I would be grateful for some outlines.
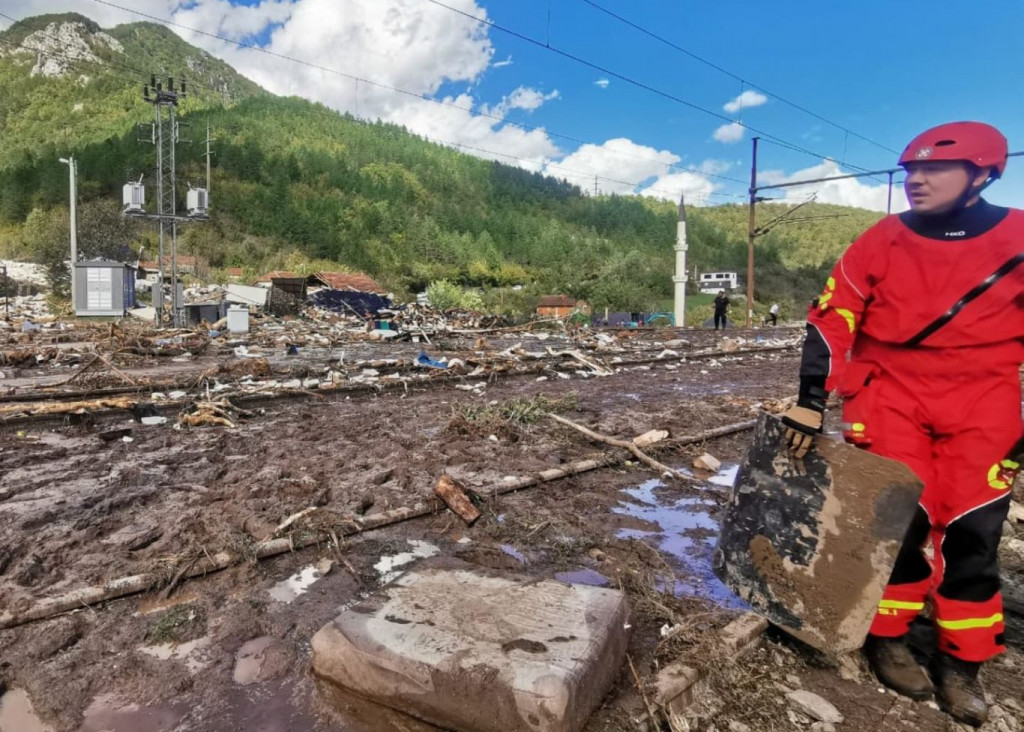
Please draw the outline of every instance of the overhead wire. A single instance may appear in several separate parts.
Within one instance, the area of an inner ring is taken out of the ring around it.
[[[489,20],[458,9],[438,0],[424,0],[427,2],[502,32],[608,75],[669,100],[729,123],[738,125],[757,134],[763,138],[782,142],[788,145],[794,150],[818,159],[834,159],[834,156],[825,155],[803,147],[775,135],[683,98],[647,83],[591,61]],[[846,162],[845,167],[861,171],[869,170]],[[106,0],[93,0],[107,4]]]
[[[793,108],[888,152],[899,154],[898,150],[893,149],[875,141],[841,124],[827,118],[807,108],[734,73],[690,50],[685,48],[662,36],[604,7],[593,0],[580,0],[586,4],[611,17],[707,66],[716,70],[740,82],[744,85],[761,92]]]

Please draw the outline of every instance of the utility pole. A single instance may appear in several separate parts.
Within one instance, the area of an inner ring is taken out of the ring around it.
[[[179,133],[176,111],[179,101],[186,96],[185,81],[181,81],[180,89],[175,89],[173,76],[168,78],[166,90],[156,79],[155,74],[143,91],[143,99],[154,106],[154,142],[157,154],[156,176],[157,181],[158,257],[159,285],[155,302],[157,327],[165,324],[163,285],[165,276],[165,238],[169,243],[171,270],[171,309],[170,320],[173,325],[180,325],[182,304],[179,299],[178,290],[176,231],[176,185],[175,148]]]
[[[77,261],[77,163],[72,155],[67,158],[59,158],[60,162],[69,166],[70,228],[70,257],[72,313],[76,306],[75,297],[76,293],[75,272],[75,265]]]
[[[685,328],[685,307],[687,272],[686,267],[686,253],[688,248],[687,243],[684,197],[681,195],[678,211],[676,246],[675,244],[676,260],[675,274],[673,278],[674,286],[674,317],[676,327]]]
[[[213,140],[210,136],[210,128],[209,121],[207,121],[207,132],[205,141],[206,147],[205,158],[206,156],[206,189],[208,193],[211,189],[211,157],[212,153],[210,148],[210,144]]]
[[[747,267],[746,328],[752,327],[754,295],[754,252],[755,230],[755,208],[757,200],[757,171],[757,155],[758,137],[752,137],[752,158],[749,197],[748,238],[748,260]]]

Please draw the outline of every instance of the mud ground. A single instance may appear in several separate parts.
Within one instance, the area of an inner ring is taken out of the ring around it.
[[[5,709],[32,705],[14,730],[179,732],[233,730],[344,732],[429,729],[414,721],[322,687],[310,674],[310,638],[347,601],[380,585],[382,560],[427,544],[439,551],[411,566],[483,566],[624,588],[630,595],[636,620],[629,653],[645,679],[671,660],[706,661],[707,639],[739,612],[739,606],[711,574],[709,560],[730,473],[699,486],[659,480],[649,469],[627,464],[482,501],[483,518],[470,529],[446,512],[353,537],[339,547],[318,546],[183,582],[166,601],[155,591],[0,632],[0,694],[6,688]],[[430,386],[330,402],[285,402],[234,428],[180,429],[131,423],[131,441],[104,442],[85,427],[0,434],[0,608],[22,609],[40,598],[127,575],[155,571],[171,578],[185,562],[223,550],[245,553],[287,517],[313,505],[342,520],[427,501],[438,476],[446,471],[483,495],[506,477],[531,473],[608,450],[551,421],[501,421],[494,408],[544,397],[564,415],[603,433],[628,437],[659,427],[679,436],[750,418],[762,402],[796,392],[796,351],[624,369],[613,376],[498,380],[475,392]],[[691,729],[727,729],[734,720],[754,730],[810,728],[810,720],[792,716],[783,692],[800,686],[818,692],[838,707],[849,730],[957,730],[932,706],[907,702],[881,690],[855,658],[838,666],[781,635],[769,634],[761,646],[739,662],[722,664],[692,721]],[[638,729],[642,701],[626,669],[587,728],[589,732]],[[658,455],[667,464],[685,468],[706,449],[730,466],[744,457],[748,435],[742,433]],[[1014,651],[986,670],[994,700],[1020,699],[1024,684],[1024,655]],[[684,626],[670,644],[661,642],[664,627]],[[1024,718],[1024,707],[1003,704],[1007,714]]]

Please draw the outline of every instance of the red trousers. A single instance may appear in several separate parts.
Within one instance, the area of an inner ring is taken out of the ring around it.
[[[870,631],[880,637],[902,636],[930,597],[940,650],[967,661],[984,661],[1006,650],[997,553],[1003,523],[1008,512],[1012,482],[1019,467],[1005,456],[1021,434],[1021,389],[1017,370],[981,373],[974,368],[951,368],[949,363],[936,360],[938,375],[920,367],[888,370],[874,362],[855,361],[850,362],[839,391],[844,397],[844,438],[873,452],[906,463],[922,480],[925,486],[916,517],[909,530]],[[931,553],[924,553],[930,538]]]

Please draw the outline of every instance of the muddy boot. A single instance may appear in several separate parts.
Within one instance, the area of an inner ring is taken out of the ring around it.
[[[906,636],[891,638],[869,635],[864,647],[865,654],[874,673],[882,683],[901,694],[916,700],[926,700],[932,698],[935,688],[925,671],[913,656],[906,642]]]
[[[984,690],[978,674],[982,663],[964,661],[944,653],[940,653],[934,668],[937,685],[937,699],[942,709],[960,722],[979,727],[987,720],[989,707],[984,698]]]

